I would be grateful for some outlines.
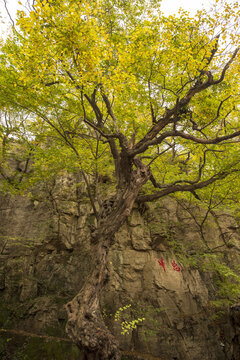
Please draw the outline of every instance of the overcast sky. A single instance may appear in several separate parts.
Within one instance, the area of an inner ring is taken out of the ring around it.
[[[185,10],[189,11],[192,14],[204,7],[205,8],[209,8],[212,3],[212,0],[162,0],[162,11],[167,15],[172,14],[178,11],[179,8],[181,7]]]
[[[193,15],[196,11],[197,10],[203,8],[201,7],[209,8],[213,0],[162,0],[162,11],[167,15],[177,12],[180,7],[188,11]],[[6,0],[7,2],[9,11],[13,19],[15,18],[17,9],[20,9],[21,7],[18,3],[19,0]],[[8,20],[7,15],[7,14],[5,10],[4,1],[0,0],[0,12],[2,15],[6,23]],[[6,31],[6,24],[5,25],[0,23],[0,32],[2,33]],[[25,1],[26,0],[20,0],[24,5]],[[229,1],[231,0],[226,0]]]

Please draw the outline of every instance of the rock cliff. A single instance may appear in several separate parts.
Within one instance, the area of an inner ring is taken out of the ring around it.
[[[236,304],[230,308],[229,283],[225,282],[224,273],[214,271],[216,262],[221,267],[221,259],[233,266],[239,266],[240,234],[236,219],[229,213],[216,212],[195,203],[170,198],[145,208],[135,207],[132,214],[117,235],[117,240],[109,254],[110,279],[102,296],[102,308],[106,323],[120,342],[124,359],[199,360],[240,360],[240,307]],[[89,271],[89,265],[94,255],[90,250],[89,236],[94,219],[86,194],[86,190],[79,179],[69,176],[64,176],[32,193],[31,197],[26,196],[2,194],[0,198],[0,325],[1,329],[0,352],[1,359],[10,360],[42,360],[81,359],[81,355],[76,347],[67,340],[64,331],[66,320],[66,312],[64,306],[80,289]],[[229,305],[223,302],[229,298]]]

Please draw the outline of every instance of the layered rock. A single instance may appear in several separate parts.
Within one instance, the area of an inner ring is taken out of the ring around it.
[[[102,296],[102,308],[106,323],[120,342],[125,358],[150,358],[148,354],[160,359],[196,360],[221,359],[238,360],[239,348],[239,313],[237,305],[229,311],[225,307],[221,312],[214,307],[212,301],[216,300],[218,289],[212,271],[206,271],[200,266],[202,254],[222,251],[228,262],[239,264],[240,235],[236,221],[230,214],[212,213],[203,221],[206,211],[195,204],[166,198],[164,201],[152,205],[144,211],[136,207],[131,215],[116,236],[116,241],[109,254],[110,279]],[[52,186],[35,192],[34,197],[2,195],[0,202],[0,283],[1,328],[55,336],[65,338],[64,325],[66,321],[66,312],[64,306],[80,289],[88,272],[92,257],[89,236],[94,219],[84,186],[71,176],[65,176],[57,180]],[[23,351],[30,345],[26,335],[22,341],[17,339],[17,345],[10,351],[6,345],[0,343],[0,351],[6,359],[12,359],[14,351]],[[121,334],[124,322],[136,321],[136,329],[130,326],[129,333]],[[80,358],[80,354],[76,349],[67,347],[68,359]],[[116,321],[115,313],[127,305],[132,305],[120,311],[120,318]],[[54,355],[44,355],[46,359],[55,359]],[[11,337],[11,344],[15,337]]]

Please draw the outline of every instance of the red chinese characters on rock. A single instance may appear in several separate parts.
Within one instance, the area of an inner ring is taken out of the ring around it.
[[[176,263],[174,260],[172,262],[173,270],[176,271],[180,272],[180,268]]]
[[[160,258],[158,261],[159,265],[163,268],[164,272],[166,272],[165,268],[165,264],[164,263],[163,258]]]
[[[172,262],[172,264],[173,270],[179,272],[182,270],[180,268],[175,261],[174,259]],[[158,263],[163,269],[165,273],[166,271],[165,266],[163,258],[159,258],[161,259],[158,259]]]

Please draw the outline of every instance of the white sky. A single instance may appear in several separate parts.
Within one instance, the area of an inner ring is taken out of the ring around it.
[[[213,1],[214,0],[162,0],[162,11],[167,15],[172,14],[178,11],[178,10],[181,6],[183,9],[188,11],[193,15],[195,12],[203,7],[207,9],[207,7],[208,9]],[[6,31],[8,19],[7,14],[5,10],[4,1],[0,0],[0,14],[2,15],[2,19],[5,21],[5,25],[4,23],[0,23],[0,33],[4,34]],[[19,0],[6,0],[8,5],[8,8],[12,18],[15,19],[17,9],[20,9],[21,7],[18,3]],[[24,4],[27,0],[22,0],[20,1]],[[230,2],[230,0],[225,1]]]
[[[162,11],[167,15],[172,14],[177,12],[180,7],[188,11],[193,15],[196,11],[201,9],[203,8],[208,9],[212,3],[214,1],[210,0],[162,0]]]

